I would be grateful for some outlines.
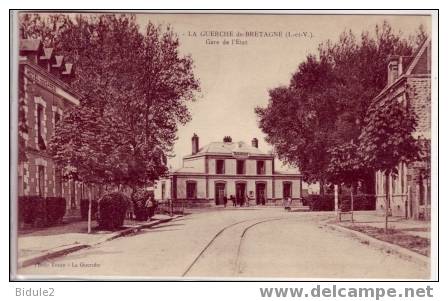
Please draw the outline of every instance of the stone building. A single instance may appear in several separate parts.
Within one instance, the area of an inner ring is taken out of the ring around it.
[[[195,134],[192,138],[192,154],[183,157],[183,167],[169,173],[167,177],[160,180],[155,184],[155,198],[161,200],[170,199],[180,201],[186,201],[187,206],[204,205],[222,205],[225,196],[229,199],[233,195],[238,202],[246,201],[250,204],[281,204],[284,198],[290,197],[296,202],[300,202],[302,195],[302,177],[297,171],[283,172],[275,170],[274,155],[262,152],[258,147],[258,141],[255,137],[250,145],[242,142],[233,142],[227,135],[222,142],[213,142],[199,148],[199,137]]]
[[[413,135],[419,142],[427,159],[409,164],[400,163],[397,167],[398,173],[390,177],[389,190],[391,215],[417,219],[430,219],[431,196],[430,165],[429,159],[431,140],[431,42],[428,38],[413,56],[409,57],[391,56],[388,65],[388,84],[373,101],[379,104],[386,101],[396,101],[411,106],[417,115],[418,121],[416,129]],[[387,182],[384,173],[376,171],[376,182],[377,210],[384,211],[386,207],[386,188]]]
[[[21,134],[25,141],[25,147],[26,161],[18,164],[18,195],[22,196],[65,197],[68,208],[76,208],[81,198],[93,197],[94,191],[86,188],[79,182],[62,180],[61,170],[56,167],[47,150],[50,139],[58,122],[63,118],[64,112],[75,106],[79,105],[79,96],[71,89],[67,83],[73,77],[73,66],[65,61],[63,56],[55,54],[53,48],[45,48],[39,39],[22,39],[19,46],[19,102],[23,102],[27,129],[27,133]]]

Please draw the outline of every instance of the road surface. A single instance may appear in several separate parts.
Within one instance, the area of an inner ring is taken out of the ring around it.
[[[211,210],[191,214],[170,222],[141,232],[133,236],[124,237],[35,266],[19,269],[19,275],[57,275],[68,278],[114,276],[145,278],[180,278],[201,279],[205,277],[257,279],[264,278],[294,278],[309,279],[322,278],[355,279],[361,278],[390,279],[429,279],[429,268],[424,266],[414,263],[364,244],[343,233],[326,228],[321,222],[333,215],[329,213],[297,212],[286,212],[279,208],[254,208]]]

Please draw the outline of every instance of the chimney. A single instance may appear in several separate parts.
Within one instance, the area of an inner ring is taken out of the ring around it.
[[[192,138],[191,137],[192,143],[192,155],[195,155],[199,150],[199,138],[196,134],[195,132]]]
[[[232,140],[231,136],[226,136],[223,138],[223,142],[226,143],[231,143],[232,141]]]
[[[402,57],[401,57],[397,55],[391,55],[393,56],[389,56],[388,63],[388,75],[387,82],[388,86],[392,85],[398,78],[402,73]]]
[[[252,141],[252,146],[256,148],[258,148],[258,139],[257,138],[253,138]]]

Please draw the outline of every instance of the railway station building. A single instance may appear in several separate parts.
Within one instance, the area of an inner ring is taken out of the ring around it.
[[[250,145],[242,141],[232,142],[231,137],[227,136],[220,142],[212,142],[199,148],[199,138],[195,133],[192,138],[192,153],[183,157],[182,167],[169,173],[167,177],[161,179],[155,183],[155,198],[161,200],[185,201],[188,206],[211,206],[223,204],[225,196],[230,204],[231,195],[239,202],[243,201],[253,205],[280,204],[286,197],[291,197],[293,201],[300,202],[302,195],[302,176],[296,171],[279,172],[275,167],[275,158],[273,154],[263,152],[258,147],[258,140],[253,138]]]

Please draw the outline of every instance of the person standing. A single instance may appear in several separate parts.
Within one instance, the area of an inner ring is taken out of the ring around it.
[[[226,208],[227,202],[228,200],[226,195],[224,195],[223,200],[224,208]]]
[[[236,200],[233,194],[232,196],[231,194],[230,199],[232,202],[233,207],[236,207]]]

